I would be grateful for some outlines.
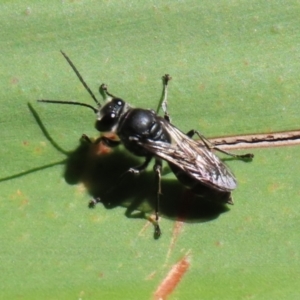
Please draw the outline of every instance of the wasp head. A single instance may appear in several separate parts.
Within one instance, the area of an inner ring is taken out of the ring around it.
[[[95,126],[96,129],[101,132],[106,132],[110,131],[114,132],[119,120],[121,116],[126,110],[126,106],[127,106],[125,101],[119,98],[112,98],[111,100],[107,102],[104,106],[101,107],[97,113],[97,118]]]

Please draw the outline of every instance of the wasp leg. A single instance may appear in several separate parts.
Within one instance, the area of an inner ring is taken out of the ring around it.
[[[136,203],[134,202],[128,207],[125,213],[125,215],[127,218],[142,219],[146,220],[152,224],[156,229],[157,223],[157,221],[152,217],[146,213],[141,211],[137,211],[137,208],[140,203],[141,202]],[[156,237],[155,237],[156,239],[158,238]],[[158,237],[160,234],[159,232],[159,234]]]
[[[148,156],[147,158],[146,156],[146,159],[143,164],[139,165],[140,166],[133,167],[128,170],[122,175],[121,174],[121,178],[126,176],[126,175],[131,173],[134,174],[139,174],[147,168],[152,158],[152,156]]]
[[[154,167],[154,169],[156,180],[157,190],[155,212],[155,223],[154,225],[155,229],[154,234],[154,238],[157,239],[159,238],[161,234],[161,230],[159,226],[159,204],[161,192],[161,175],[162,165],[162,161],[158,159],[156,159]]]
[[[106,138],[108,137],[103,136],[96,139],[97,140],[93,142],[86,134],[84,134],[81,136],[81,140],[90,144],[97,144],[101,142],[102,142],[107,146],[111,148],[113,148],[119,146],[121,142],[117,140]]]
[[[202,134],[195,130],[190,130],[186,135],[191,138],[196,134],[201,140],[207,148],[211,150],[212,149],[220,152],[233,157],[240,159],[251,159],[255,156],[251,153],[248,153],[240,155],[229,152],[221,149],[213,145],[209,140],[205,138]]]
[[[164,118],[168,121],[170,122],[170,118],[169,114],[167,110],[168,100],[167,102],[168,94],[168,83],[171,79],[171,78],[169,74],[165,74],[163,77],[163,97],[162,106],[161,104],[164,114]]]
[[[102,142],[107,146],[111,148],[113,148],[118,146],[122,143],[120,141],[112,139],[110,139],[104,136],[97,138],[95,142],[97,144],[101,142]]]
[[[107,85],[103,83],[103,84],[100,85],[99,90],[100,93],[105,101],[110,100],[113,98],[117,98],[117,97],[113,95],[109,92],[108,93],[108,89]]]
[[[91,139],[85,134],[82,134],[81,138],[80,139],[80,140],[89,144],[92,144],[93,143]]]
[[[252,153],[241,154],[239,155],[240,154],[235,154],[224,150],[219,148],[219,147],[214,146],[211,148],[222,153],[227,154],[225,155],[231,156],[235,158],[249,160],[247,159],[252,160],[254,156],[254,154]]]
[[[94,209],[96,205],[101,202],[101,200],[98,196],[97,198],[93,198],[89,201],[88,206],[88,207],[92,209],[93,207]]]
[[[162,95],[156,111],[157,115],[161,107],[164,113],[164,118],[169,122],[170,122],[170,118],[168,113],[167,111],[167,107],[168,89],[168,83],[171,79],[171,77],[169,74],[165,74],[162,78],[163,82],[163,88]]]

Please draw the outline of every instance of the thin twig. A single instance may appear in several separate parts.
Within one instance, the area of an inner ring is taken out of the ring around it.
[[[227,150],[236,149],[242,149],[257,148],[272,147],[285,146],[300,145],[300,130],[296,130],[290,131],[277,132],[258,134],[253,134],[236,136],[218,137],[208,139],[215,145],[223,149],[229,149]]]

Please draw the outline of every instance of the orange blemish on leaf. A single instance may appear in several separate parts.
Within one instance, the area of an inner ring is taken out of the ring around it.
[[[22,199],[21,204],[20,202],[20,207],[19,208],[23,209],[25,207],[28,205],[29,205],[29,200],[27,199]]]
[[[166,262],[168,261],[168,260],[171,255],[173,248],[174,250],[175,245],[180,233],[181,233],[183,226],[183,221],[179,220],[178,220],[174,222],[172,237],[170,244],[168,252],[167,251]]]
[[[206,87],[205,84],[201,83],[198,87],[200,91],[204,91]]]
[[[223,247],[224,243],[221,241],[219,240],[215,242],[215,245],[218,247]]]
[[[152,280],[155,276],[157,272],[158,271],[153,271],[153,272],[149,274],[146,278],[146,280]]]
[[[191,191],[187,189],[183,192],[183,193],[181,197],[182,199],[181,203],[182,203],[179,209],[177,219],[175,223],[174,224],[171,242],[170,245],[166,258],[166,262],[167,262],[174,248],[178,238],[183,229],[184,221],[189,210],[192,202],[194,201],[195,194]]]
[[[11,84],[14,85],[18,84],[19,83],[19,79],[16,77],[12,77],[10,81]]]
[[[172,293],[188,270],[190,265],[190,256],[189,251],[181,260],[174,265],[160,284],[154,294],[154,299],[157,300],[164,300],[168,298]]]
[[[284,184],[273,182],[275,183],[270,184],[268,187],[268,191],[274,193],[278,191],[279,190],[283,190],[285,188]]]

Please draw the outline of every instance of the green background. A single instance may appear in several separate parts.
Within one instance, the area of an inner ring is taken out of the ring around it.
[[[184,220],[180,232],[174,231],[176,214],[161,217],[162,237],[154,241],[152,225],[145,227],[146,219],[125,217],[130,200],[138,201],[141,211],[150,211],[154,189],[151,168],[142,177],[129,180],[114,192],[115,203],[106,208],[101,204],[94,210],[88,210],[87,203],[91,197],[84,186],[107,190],[128,164],[137,162],[121,149],[106,157],[97,159],[78,147],[81,134],[97,137],[92,111],[80,107],[38,104],[35,99],[77,100],[88,103],[92,101],[60,53],[60,48],[67,53],[95,93],[102,82],[108,83],[111,91],[135,106],[156,109],[161,93],[161,76],[169,72],[173,78],[170,84],[169,109],[174,124],[185,132],[195,127],[208,137],[238,134],[272,132],[299,128],[300,36],[299,19],[300,1],[100,1],[1,1],[0,6],[0,77],[1,134],[0,209],[0,299],[150,299],[173,265],[190,252],[190,265],[181,282],[168,299],[298,299],[300,294],[299,183],[300,158],[299,146],[252,150],[256,158],[250,163],[232,160],[227,162],[238,178],[239,187],[233,194],[235,204],[225,213],[216,214],[216,218],[200,218],[201,212]],[[185,192],[171,174],[163,179],[164,199],[170,209]],[[96,183],[91,181],[89,163],[97,161]],[[65,151],[77,151],[71,155],[57,150],[55,143]],[[54,142],[50,142],[46,130]],[[183,204],[187,212],[190,206]]]

